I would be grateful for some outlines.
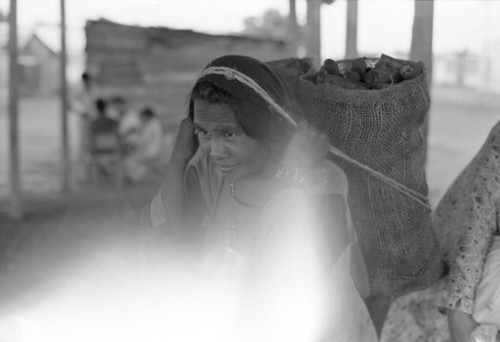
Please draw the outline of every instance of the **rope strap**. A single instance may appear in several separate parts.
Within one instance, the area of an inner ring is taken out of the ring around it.
[[[219,66],[213,66],[203,70],[200,77],[210,74],[215,74],[224,76],[227,80],[236,80],[249,87],[255,91],[259,95],[278,113],[290,124],[294,127],[298,126],[297,122],[279,105],[275,101],[264,89],[251,78],[238,70],[227,67]],[[408,197],[414,200],[420,204],[426,209],[431,210],[431,208],[426,197],[420,193],[402,184],[374,169],[350,157],[340,150],[330,145],[329,152],[351,163],[364,170],[376,178],[388,185],[394,188]]]

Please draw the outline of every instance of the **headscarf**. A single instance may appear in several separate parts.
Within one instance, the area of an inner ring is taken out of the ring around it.
[[[275,112],[278,120],[286,120],[293,126],[293,122],[298,120],[302,115],[294,96],[287,83],[283,80],[281,76],[268,65],[256,59],[247,56],[231,55],[227,55],[218,58],[209,63],[203,70],[200,77],[195,83],[195,87],[199,84],[205,82],[211,83],[223,89],[237,99],[246,101],[262,108],[269,109],[271,113]],[[248,80],[250,84],[241,79],[243,77]],[[292,120],[286,119],[287,116]]]

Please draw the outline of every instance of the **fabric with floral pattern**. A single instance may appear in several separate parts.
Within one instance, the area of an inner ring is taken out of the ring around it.
[[[480,280],[486,257],[494,235],[497,229],[500,198],[500,122],[498,122],[491,131],[486,141],[476,156],[457,178],[440,202],[433,215],[433,225],[436,230],[443,252],[443,256],[450,267],[449,279],[442,293],[440,306],[452,309],[457,309],[467,313],[472,314],[475,292]]]

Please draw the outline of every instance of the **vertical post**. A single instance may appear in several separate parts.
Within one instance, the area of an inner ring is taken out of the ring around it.
[[[67,114],[68,110],[67,97],[67,87],[66,66],[67,62],[66,41],[66,23],[65,0],[60,0],[61,28],[60,26],[61,34],[60,75],[61,107],[61,131],[62,141],[61,152],[62,174],[62,188],[63,192],[68,192],[70,189],[70,160],[69,147],[68,124]]]
[[[306,37],[306,45],[307,55],[313,58],[315,64],[319,65],[321,62],[321,8],[322,0],[307,0],[307,11],[306,18],[307,16]]]
[[[10,0],[9,29],[9,117],[10,167],[9,171],[10,177],[10,214],[13,219],[20,219],[22,216],[22,207],[20,189],[19,143],[18,110],[18,52],[17,29],[17,0]]]
[[[348,0],[347,3],[347,10],[346,33],[346,45],[345,58],[349,59],[357,57],[358,52],[357,49],[357,37],[358,15],[358,0]]]
[[[422,1],[414,0],[414,8],[415,8],[410,55],[412,60],[422,61],[426,66],[429,78],[429,85],[432,85],[432,65],[433,49],[432,51],[433,36],[434,0]]]
[[[433,30],[434,8],[434,0],[422,1],[414,0],[414,8],[415,8],[410,55],[411,60],[422,61],[427,68],[428,78],[427,77],[429,93],[431,94],[432,84],[432,69],[433,51],[432,47],[433,41]],[[423,129],[424,141],[427,145],[427,141],[430,111],[424,123]],[[425,157],[427,159],[427,152]]]
[[[289,12],[288,21],[289,31],[288,29],[289,35],[288,40],[294,57],[297,56],[299,40],[299,36],[297,19],[296,6],[296,0],[289,0]]]

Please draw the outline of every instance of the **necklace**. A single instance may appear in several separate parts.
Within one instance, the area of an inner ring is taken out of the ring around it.
[[[243,201],[238,198],[236,194],[235,182],[233,181],[229,181],[229,188],[231,197],[239,204],[246,207],[256,208],[260,208],[264,206],[265,205],[260,205],[250,204]]]

